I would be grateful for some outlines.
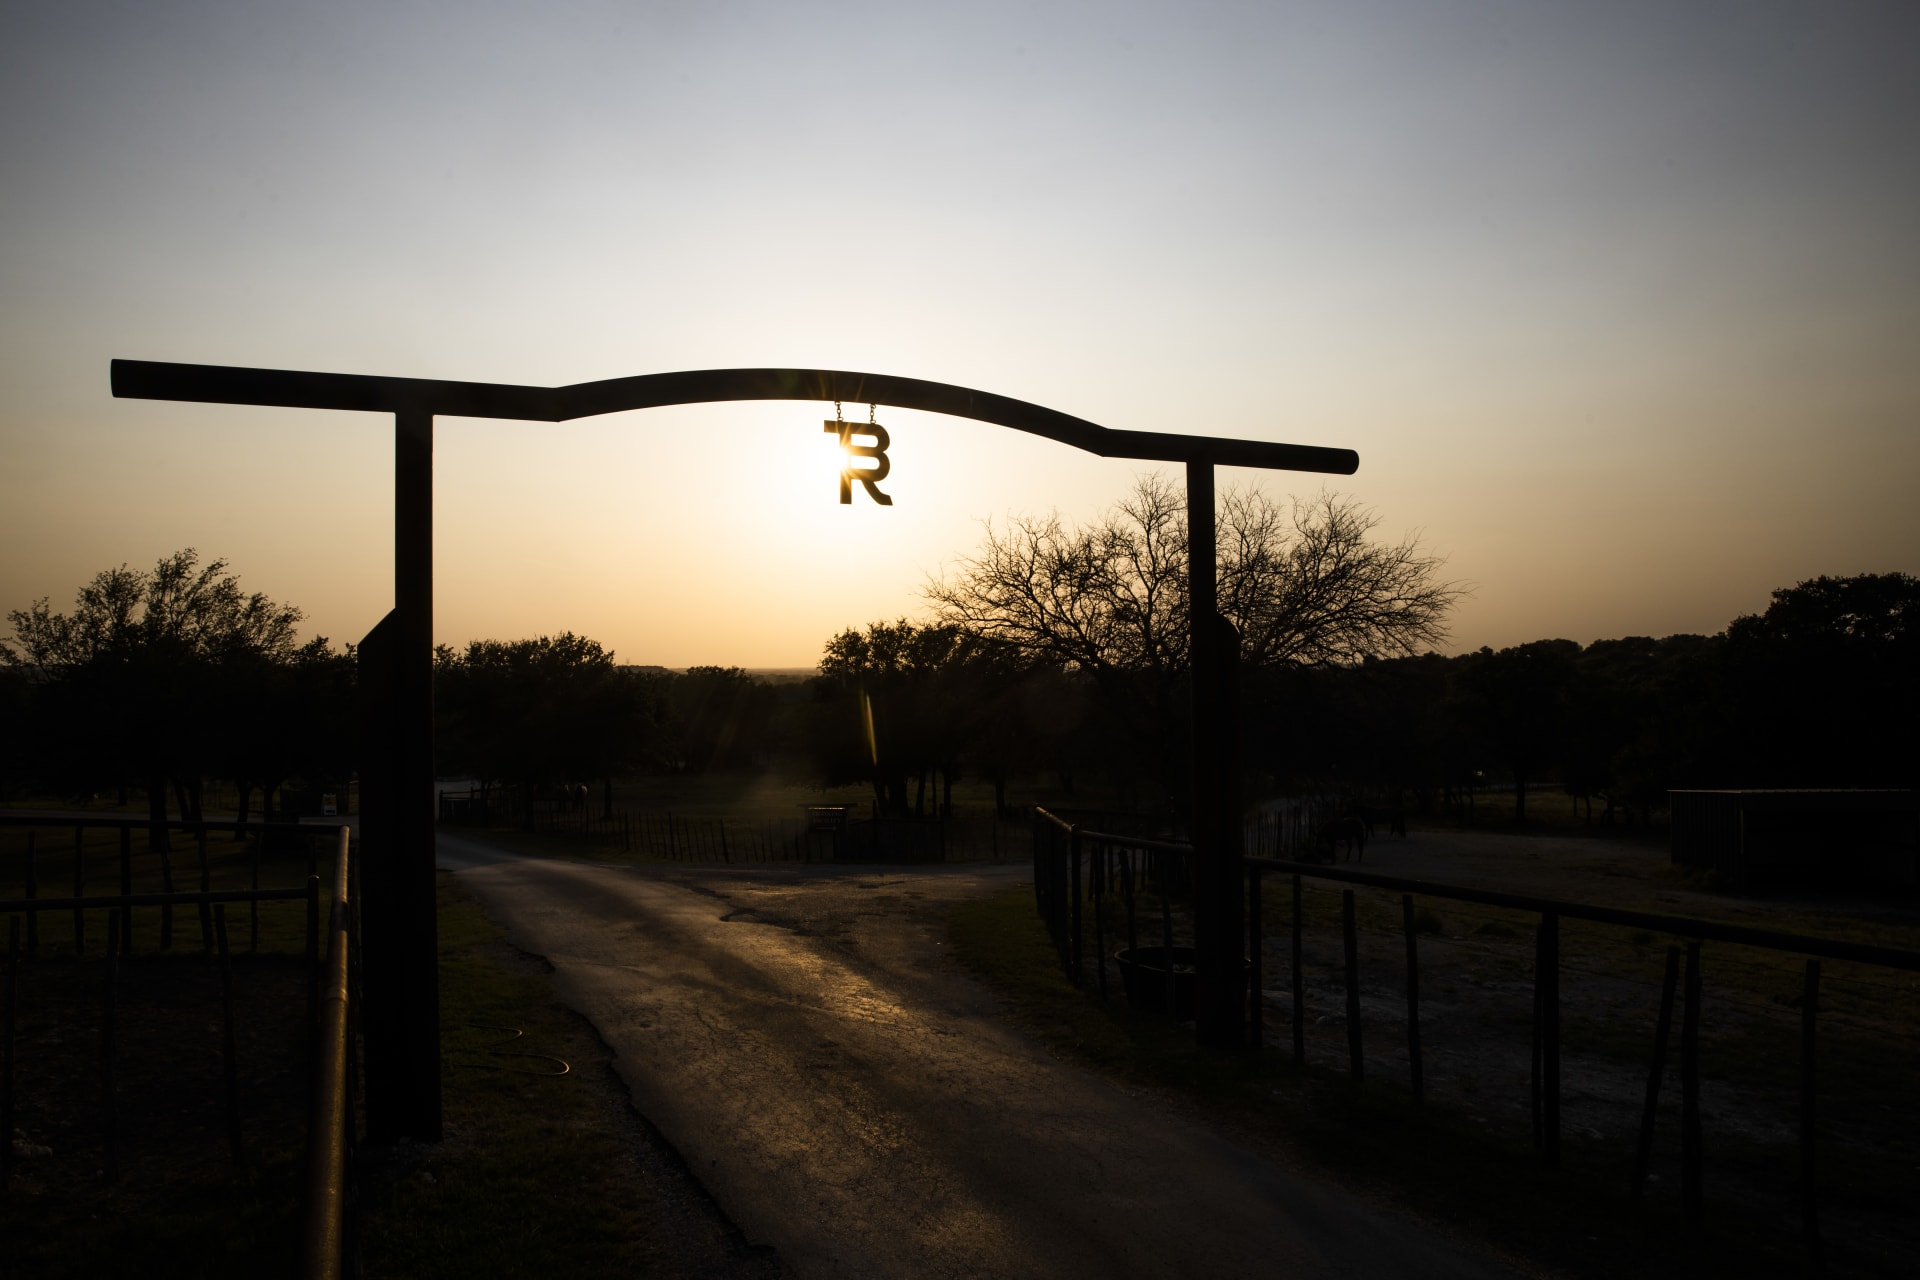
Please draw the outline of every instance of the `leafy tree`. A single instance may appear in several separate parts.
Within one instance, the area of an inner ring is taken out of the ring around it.
[[[599,778],[609,794],[611,775],[633,762],[649,736],[652,709],[639,683],[614,665],[613,654],[591,639],[566,633],[516,641],[473,640],[462,653],[442,645],[436,649],[435,684],[438,751],[443,769],[473,774],[485,788],[500,782],[517,784],[528,801],[542,787]]]
[[[44,597],[27,610],[8,613],[18,648],[0,644],[0,661],[28,669],[43,686],[46,727],[61,757],[54,769],[72,783],[105,780],[120,786],[133,779],[145,783],[152,818],[165,821],[167,785],[173,785],[183,818],[198,819],[202,781],[225,752],[222,744],[234,733],[234,708],[251,704],[276,671],[294,659],[300,610],[243,590],[223,559],[202,565],[191,547],[159,560],[151,573],[122,567],[101,572],[79,591],[72,614],[54,612]]]
[[[950,812],[952,786],[963,760],[991,712],[995,684],[1004,674],[995,648],[960,627],[916,625],[903,620],[844,631],[827,642],[820,667],[822,694],[828,709],[829,777],[870,779],[882,812],[907,812],[907,781],[918,783],[911,811],[924,816],[928,777],[944,782],[946,798],[935,806]]]
[[[1727,631],[1728,716],[1751,785],[1802,786],[1909,786],[1920,780],[1920,755],[1909,727],[1920,708],[1920,577],[1895,573],[1816,578],[1774,592],[1765,612],[1734,619]]]
[[[693,666],[666,686],[671,764],[676,769],[695,773],[746,768],[758,763],[770,744],[770,729],[777,693],[740,667]]]
[[[1574,677],[1574,663],[1582,648],[1569,640],[1541,640],[1493,652],[1484,648],[1465,662],[1459,677],[1486,729],[1490,741],[1510,768],[1515,780],[1515,821],[1525,822],[1528,785],[1559,760],[1567,696]]]

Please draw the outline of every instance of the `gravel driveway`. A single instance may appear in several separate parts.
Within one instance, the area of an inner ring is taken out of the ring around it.
[[[992,996],[941,962],[946,907],[1021,880],[1024,867],[625,867],[518,857],[442,832],[438,855],[524,948],[550,960],[560,996],[591,1021],[614,1050],[637,1107],[663,1132],[750,1240],[774,1247],[800,1277],[1503,1276],[1512,1272],[1376,1205],[1282,1169],[1085,1072],[1058,1062],[996,1021]]]

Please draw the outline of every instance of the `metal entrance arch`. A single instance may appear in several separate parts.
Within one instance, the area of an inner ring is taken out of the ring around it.
[[[363,723],[378,726],[363,742],[362,808],[363,948],[368,972],[381,975],[365,992],[366,1105],[370,1140],[439,1140],[441,1127],[436,918],[433,875],[432,744],[432,447],[435,416],[557,421],[668,405],[756,400],[868,403],[964,417],[1045,437],[1103,457],[1184,463],[1188,501],[1193,730],[1191,764],[1198,985],[1197,1036],[1204,1044],[1237,1048],[1243,1044],[1246,1000],[1233,695],[1238,636],[1216,608],[1214,467],[1222,465],[1346,475],[1359,468],[1355,451],[1238,439],[1110,429],[1042,406],[949,384],[848,371],[761,368],[662,373],[549,388],[515,385],[120,360],[111,362],[111,385],[115,397],[390,413],[396,418],[394,608],[361,642]]]

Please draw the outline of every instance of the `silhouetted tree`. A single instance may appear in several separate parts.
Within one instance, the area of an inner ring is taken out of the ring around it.
[[[770,728],[778,696],[774,690],[739,667],[694,666],[666,684],[666,702],[669,718],[669,751],[674,769],[695,773],[747,768],[761,763],[769,745]]]
[[[183,818],[198,819],[202,781],[221,759],[233,759],[225,745],[235,734],[235,708],[258,698],[279,670],[294,659],[298,609],[243,590],[222,559],[203,565],[191,547],[161,559],[150,573],[121,568],[103,571],[80,590],[72,614],[55,613],[45,599],[8,614],[18,648],[0,645],[0,661],[29,669],[43,685],[49,743],[63,756],[55,770],[76,784],[86,779],[145,783],[152,819],[164,822],[168,784],[174,788]]]
[[[639,683],[613,664],[613,654],[589,638],[564,634],[516,641],[473,641],[461,653],[443,645],[436,649],[435,689],[438,751],[444,769],[472,774],[485,788],[502,781],[520,785],[530,821],[532,797],[543,787],[598,778],[609,791],[611,776],[632,763],[647,741],[651,709]]]
[[[936,795],[936,809],[950,812],[952,787],[965,756],[996,709],[995,687],[1011,676],[996,647],[957,627],[916,625],[902,620],[872,624],[864,631],[849,629],[829,640],[822,656],[820,688],[827,712],[831,750],[825,761],[830,774],[871,780],[881,811],[906,812],[908,780],[918,783],[910,809],[918,816],[926,813],[926,785],[931,775],[944,785],[944,799]]]
[[[1567,696],[1574,677],[1574,663],[1582,647],[1568,640],[1541,640],[1493,652],[1485,649],[1467,659],[1459,672],[1462,686],[1473,700],[1490,741],[1511,770],[1515,786],[1515,819],[1525,823],[1528,786],[1547,768],[1557,765]]]
[[[1148,474],[1115,507],[1090,525],[1070,527],[1057,515],[1013,518],[1004,528],[989,527],[980,549],[924,590],[939,623],[978,635],[1016,656],[1021,664],[1081,673],[1096,683],[1137,759],[1151,760],[1161,778],[1179,775],[1185,748],[1183,689],[1189,665],[1185,494],[1160,475]],[[1251,666],[1345,664],[1370,656],[1412,654],[1443,639],[1445,614],[1462,591],[1436,577],[1440,564],[1410,537],[1392,545],[1370,538],[1378,519],[1352,501],[1330,494],[1280,504],[1257,491],[1228,492],[1219,506],[1217,568],[1221,611],[1241,632],[1243,661]]]
[[[1752,783],[1786,786],[1913,785],[1920,780],[1920,752],[1911,729],[1920,697],[1920,577],[1895,573],[1812,579],[1774,592],[1769,607],[1762,614],[1739,617],[1728,628],[1726,643],[1729,711]]]

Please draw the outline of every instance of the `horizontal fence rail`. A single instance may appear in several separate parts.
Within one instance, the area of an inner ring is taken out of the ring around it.
[[[149,893],[51,898],[27,898],[0,900],[0,912],[27,914],[38,911],[85,909],[108,909],[139,906],[192,906],[214,904],[293,900],[307,898],[309,891],[305,888],[284,887],[275,889],[210,891],[204,892]]]
[[[329,819],[250,820],[216,819],[155,819],[147,817],[117,816],[113,817],[54,813],[37,814],[29,813],[0,813],[0,827],[73,829],[162,830],[183,832],[214,831],[234,833],[295,833],[329,837],[337,828],[336,820]]]
[[[1646,1188],[1665,1072],[1678,1025],[1681,1202],[1688,1219],[1699,1219],[1703,1204],[1702,1035],[1703,943],[1803,958],[1793,994],[1771,997],[1798,1025],[1796,1146],[1800,1216],[1805,1248],[1817,1264],[1823,1253],[1815,1153],[1821,1133],[1816,1068],[1823,961],[1920,974],[1920,951],[1765,928],[1449,884],[1308,862],[1249,856],[1240,860],[1248,882],[1249,1044],[1262,1047],[1266,996],[1262,884],[1271,877],[1291,882],[1291,919],[1273,922],[1288,933],[1287,982],[1275,992],[1288,997],[1293,1061],[1306,1062],[1309,963],[1327,965],[1325,948],[1305,952],[1304,884],[1327,881],[1339,891],[1335,1009],[1312,1020],[1344,1029],[1344,1071],[1355,1084],[1367,1078],[1363,1017],[1369,1002],[1378,1018],[1379,994],[1363,995],[1361,938],[1391,929],[1404,953],[1403,1024],[1408,1095],[1417,1108],[1429,1098],[1422,1036],[1421,934],[1440,932],[1439,918],[1416,908],[1417,898],[1494,909],[1468,937],[1433,941],[1531,954],[1530,1062],[1526,1086],[1535,1150],[1550,1169],[1560,1163],[1563,1120],[1563,972],[1587,983],[1586,1010],[1591,1016],[1596,993],[1647,979],[1584,968],[1568,949],[1564,926],[1571,921],[1633,931],[1636,956],[1660,934],[1670,939],[1648,1067],[1629,1184],[1636,1200]],[[1035,903],[1069,979],[1107,999],[1107,918],[1125,938],[1123,972],[1132,1006],[1190,1018],[1190,1006],[1175,1006],[1180,941],[1192,935],[1184,873],[1193,848],[1185,842],[1092,829],[1038,807],[1033,816]],[[1148,975],[1148,999],[1141,999],[1140,937],[1157,933],[1163,972]],[[1399,896],[1387,926],[1372,896],[1363,930],[1355,890]],[[1530,937],[1499,921],[1501,911],[1536,917]],[[1720,1013],[1753,1005],[1730,992],[1718,996]],[[1591,957],[1605,935],[1580,935],[1579,944]],[[1752,1034],[1741,1021],[1722,1034]],[[1887,990],[1910,1000],[1914,985]]]
[[[1245,858],[1244,864],[1262,871],[1298,875],[1529,912],[1551,912],[1565,919],[1578,919],[1666,933],[1675,936],[1764,948],[1920,973],[1920,952],[1655,913],[1647,913],[1445,884],[1313,864],[1261,858]]]

